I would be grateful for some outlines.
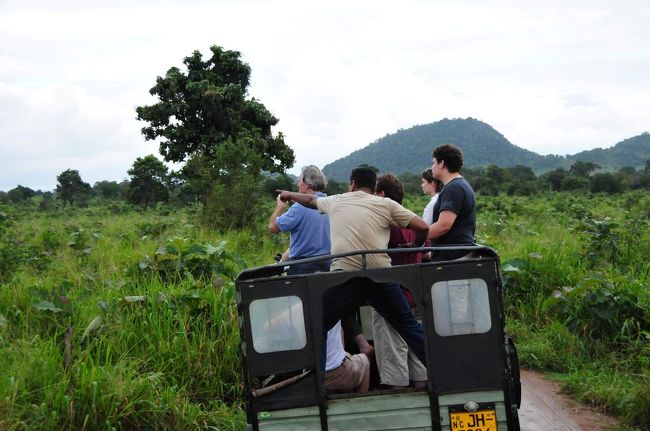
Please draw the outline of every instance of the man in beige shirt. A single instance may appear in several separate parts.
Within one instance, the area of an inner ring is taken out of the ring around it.
[[[376,174],[370,168],[360,167],[353,170],[350,177],[349,193],[322,198],[316,196],[280,190],[280,199],[284,201],[292,200],[310,208],[315,208],[329,216],[330,224],[332,254],[343,253],[362,250],[385,249],[388,244],[391,226],[408,227],[416,232],[416,246],[424,243],[429,228],[427,223],[419,217],[399,204],[387,198],[375,196]],[[344,283],[330,288],[323,294],[323,307],[324,329],[325,333],[338,322],[343,314],[367,302],[392,325],[422,362],[426,364],[422,327],[415,319],[399,285],[395,283],[379,283],[366,278],[354,278]],[[363,260],[361,255],[334,258],[330,271],[353,271],[362,269]],[[391,267],[391,261],[386,253],[367,254],[367,267],[372,268]]]

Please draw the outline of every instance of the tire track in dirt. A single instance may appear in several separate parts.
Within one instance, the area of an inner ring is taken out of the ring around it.
[[[616,420],[595,410],[570,399],[560,392],[560,384],[546,379],[539,373],[527,370],[521,370],[522,390],[522,401],[519,416],[522,431],[605,431],[618,424]]]

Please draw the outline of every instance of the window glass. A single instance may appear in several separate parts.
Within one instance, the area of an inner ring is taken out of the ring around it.
[[[300,350],[306,346],[306,334],[304,320],[303,305],[299,297],[295,296],[280,297],[256,300],[252,301],[249,308],[253,346],[258,353],[264,353],[293,350]]]
[[[434,321],[436,333],[441,336],[461,335],[483,333],[487,332],[491,327],[491,320],[487,285],[483,279],[464,279],[436,282],[432,287],[432,294]]]

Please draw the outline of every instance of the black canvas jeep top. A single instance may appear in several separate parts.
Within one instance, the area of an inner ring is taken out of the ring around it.
[[[445,247],[466,252],[460,259],[382,268],[368,268],[347,272],[342,271],[288,276],[284,274],[289,265],[323,259],[359,254],[364,258],[371,253],[384,253],[389,250],[368,250],[283,263],[245,270],[236,279],[240,325],[242,360],[247,398],[248,429],[259,430],[353,429],[360,430],[417,429],[461,431],[519,430],[517,409],[520,403],[519,373],[515,347],[504,330],[503,295],[498,255],[493,249],[483,246]],[[409,289],[422,313],[426,352],[427,386],[423,389],[372,390],[368,393],[328,395],[324,387],[324,372],[320,367],[323,345],[323,312],[322,295],[327,289],[356,277],[366,277],[377,282],[395,282]],[[392,249],[390,253],[430,251],[435,255],[440,248]]]

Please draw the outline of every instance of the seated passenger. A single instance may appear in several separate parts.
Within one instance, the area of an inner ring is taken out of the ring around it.
[[[327,349],[325,387],[328,393],[363,392],[367,392],[369,387],[370,365],[368,356],[363,353],[352,355],[344,351],[341,327],[341,322],[339,321],[327,332]]]

